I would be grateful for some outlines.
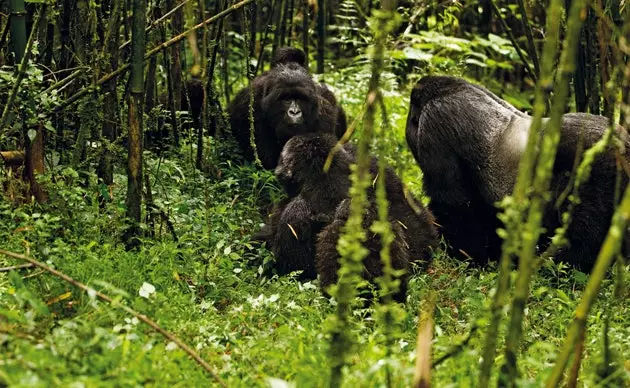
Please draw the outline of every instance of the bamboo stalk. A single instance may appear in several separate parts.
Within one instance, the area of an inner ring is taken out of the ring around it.
[[[31,55],[32,48],[40,21],[45,20],[44,16],[47,9],[47,5],[43,4],[31,28],[30,34],[25,51],[18,69],[14,85],[8,97],[1,117],[0,118],[0,138],[4,131],[3,129],[7,122],[10,110],[18,93],[20,85],[25,75],[28,62]]]
[[[374,131],[374,118],[376,111],[379,93],[380,76],[384,66],[384,47],[388,31],[391,26],[390,20],[395,9],[395,0],[384,0],[381,5],[383,11],[376,16],[375,40],[373,53],[371,77],[369,82],[366,103],[366,111],[362,135],[357,146],[356,159],[356,164],[351,176],[351,187],[349,193],[352,199],[350,206],[350,215],[343,229],[343,234],[338,243],[338,249],[341,254],[338,283],[334,293],[337,300],[337,307],[331,327],[330,353],[331,372],[329,386],[334,387],[341,386],[343,376],[342,371],[347,362],[347,355],[353,344],[351,337],[351,317],[352,303],[356,294],[356,283],[361,277],[363,267],[362,261],[368,252],[362,245],[366,238],[366,233],[362,226],[364,209],[367,204],[367,195],[366,191],[371,182],[369,170],[370,158],[369,147]]]
[[[630,217],[630,184],[626,188],[621,204],[616,210],[612,219],[611,226],[597,258],[594,268],[590,276],[581,300],[575,311],[573,321],[569,327],[565,341],[559,354],[549,379],[546,383],[547,388],[556,387],[560,385],[564,371],[579,339],[580,333],[585,327],[590,310],[608,270],[621,248],[622,242]]]
[[[502,310],[506,300],[509,286],[510,264],[512,257],[519,250],[521,242],[517,239],[525,233],[522,229],[524,224],[523,216],[527,210],[528,202],[527,194],[533,184],[534,174],[537,157],[536,150],[546,106],[547,95],[553,83],[554,66],[560,34],[560,25],[558,21],[562,19],[563,9],[563,0],[552,0],[547,10],[546,38],[543,50],[541,67],[536,89],[534,105],[534,114],[527,141],[525,151],[519,164],[518,175],[512,197],[504,199],[503,204],[508,206],[500,216],[504,223],[507,236],[502,245],[502,255],[500,260],[499,277],[497,288],[492,302],[490,323],[487,330],[478,385],[483,388],[488,386],[496,352]],[[538,227],[533,231],[536,236],[534,240],[531,229],[532,225],[528,225],[528,240],[521,244],[527,244],[530,251],[521,253],[521,262],[519,266],[526,272],[530,271],[527,267],[528,259],[523,260],[527,255],[534,256],[531,252],[538,238],[540,231]],[[553,144],[557,144],[557,135],[560,117],[557,117],[547,125],[548,131],[546,138],[551,139]],[[521,288],[524,282],[528,286],[529,274],[525,273],[521,281]],[[546,163],[553,162],[555,155],[555,147],[550,147],[554,149],[554,155]],[[540,223],[540,220],[532,220],[533,224]],[[546,148],[549,153],[550,144],[546,143]],[[516,360],[507,360],[513,364]],[[521,338],[519,333],[515,338]],[[564,104],[564,100],[558,100]],[[564,111],[559,108],[558,112]]]
[[[189,30],[182,33],[160,44],[149,51],[144,55],[145,61],[162,50],[186,38],[187,34],[223,18],[242,7],[254,1],[255,0],[244,0],[235,4],[216,15],[215,15],[196,25]],[[70,97],[52,110],[56,112],[60,111],[67,107],[94,90],[98,86],[100,86],[130,69],[130,64],[128,63],[117,69],[117,70],[102,77],[91,86],[83,88],[82,90]]]
[[[563,115],[569,95],[569,80],[575,66],[575,55],[579,38],[582,21],[581,16],[587,5],[587,0],[573,0],[568,17],[563,47],[556,76],[551,114],[547,123],[533,182],[533,193],[528,212],[527,223],[524,230],[522,246],[519,258],[519,271],[516,281],[515,289],[506,341],[505,356],[505,363],[502,369],[505,380],[508,386],[514,386],[517,373],[517,357],[522,331],[522,322],[525,308],[529,294],[530,282],[536,268],[533,262],[536,251],[536,245],[541,232],[542,217],[547,200],[543,194],[548,191],[560,136]]]

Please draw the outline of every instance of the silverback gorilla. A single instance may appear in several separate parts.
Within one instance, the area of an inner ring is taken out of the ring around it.
[[[429,207],[435,216],[447,243],[450,254],[457,257],[471,257],[477,264],[500,257],[501,241],[495,232],[501,225],[494,204],[511,193],[517,177],[519,161],[526,145],[531,118],[484,88],[454,77],[430,76],[421,79],[412,91],[405,137],[423,173],[424,190],[431,199]],[[609,227],[614,208],[616,170],[614,150],[608,150],[595,160],[590,178],[578,192],[581,202],[575,209],[567,236],[570,243],[555,257],[584,271],[590,271]],[[539,248],[544,249],[549,243],[555,229],[561,225],[561,215],[567,205],[555,206],[555,201],[568,185],[581,141],[585,150],[601,138],[608,125],[608,120],[602,116],[573,113],[563,115],[561,135],[550,188],[552,199],[545,211],[543,221],[546,232],[539,241]],[[619,132],[626,148],[623,152],[627,158],[630,146],[625,132]],[[622,176],[622,189],[628,183],[627,175]]]
[[[288,47],[278,49],[270,70],[256,77],[252,82],[253,98],[254,130],[256,150],[264,168],[269,169],[275,168],[280,153],[284,144],[294,135],[317,132],[330,133],[339,137],[345,132],[346,126],[345,113],[338,104],[333,94],[327,86],[315,82],[305,67],[305,56],[301,50]],[[248,161],[254,160],[254,154],[250,141],[250,124],[249,119],[250,91],[247,86],[237,94],[228,108],[232,133]]]
[[[291,138],[284,146],[275,172],[290,198],[275,208],[268,223],[255,238],[266,241],[276,257],[275,268],[280,274],[303,269],[302,278],[313,278],[319,273],[322,289],[336,282],[339,256],[336,249],[336,244],[349,212],[350,165],[355,162],[355,148],[349,144],[344,145],[334,156],[330,169],[324,173],[323,168],[327,157],[338,140],[331,134],[308,134]],[[418,214],[407,201],[415,201],[404,196],[402,182],[389,167],[385,175],[386,192],[389,203],[390,222],[396,237],[391,249],[393,268],[410,270],[410,262],[428,264],[431,258],[431,249],[436,246],[437,235],[431,214],[417,202]],[[370,253],[364,261],[364,277],[371,282],[382,273],[379,237],[368,232],[367,247]],[[374,188],[370,187],[368,193],[369,205],[364,216],[364,227],[368,228],[377,217]],[[404,275],[397,299],[403,301],[406,289],[406,275]],[[373,177],[377,176],[377,160],[372,158],[370,170]]]

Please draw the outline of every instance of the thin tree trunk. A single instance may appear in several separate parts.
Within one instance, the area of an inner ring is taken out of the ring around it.
[[[118,110],[118,98],[116,90],[116,78],[115,78],[104,87],[103,120],[101,131],[103,138],[110,144],[114,142],[118,136],[119,121]],[[121,23],[120,4],[121,0],[114,0],[109,15],[110,22],[106,36],[107,37],[104,49],[108,52],[109,59],[105,64],[105,72],[110,73],[118,68],[118,59],[119,28]],[[113,156],[109,147],[104,147],[100,157],[99,164],[97,171],[98,176],[106,186],[111,186],[113,183]]]
[[[129,142],[128,147],[128,180],[126,205],[127,209],[127,215],[131,224],[126,234],[126,242],[128,249],[137,246],[139,242],[141,213],[142,191],[142,154],[143,116],[142,111],[144,78],[143,74],[145,42],[145,34],[146,2],[142,0],[133,0],[132,34],[132,51],[131,60],[130,93],[128,101],[129,114],[128,119]]]
[[[22,60],[25,50],[27,42],[26,23],[26,13],[24,0],[11,0],[10,4],[11,20],[10,18],[11,30],[11,43],[13,47],[15,64],[19,64]]]
[[[308,69],[309,59],[309,20],[310,20],[308,0],[302,0],[302,11],[303,15],[302,26],[302,48],[305,54],[306,60],[306,66]]]
[[[145,83],[145,99],[144,110],[147,114],[151,112],[154,107],[155,103],[156,76],[157,64],[157,57],[153,56],[149,61]]]
[[[172,105],[170,107],[171,111],[175,112],[181,110],[182,80],[181,57],[181,44],[178,42],[171,46],[171,64],[170,71],[172,87],[173,99]],[[183,21],[183,13],[180,7],[172,16],[172,24],[173,36],[182,33]],[[173,112],[171,117],[175,119],[173,123],[173,139],[176,147],[179,147],[179,131],[175,116]],[[174,0],[167,0],[166,3],[169,10],[175,7]]]
[[[317,0],[318,6],[318,16],[317,31],[318,38],[317,55],[317,65],[316,72],[321,75],[324,71],[325,48],[326,32],[326,0]]]
[[[47,201],[47,195],[41,186],[37,181],[37,175],[41,175],[45,172],[44,159],[44,136],[43,125],[39,124],[37,127],[29,129],[25,135],[26,142],[25,155],[25,166],[26,176],[30,186],[30,194],[36,199],[38,203],[43,203]],[[32,135],[34,138],[30,139]],[[31,136],[27,133],[30,132]]]

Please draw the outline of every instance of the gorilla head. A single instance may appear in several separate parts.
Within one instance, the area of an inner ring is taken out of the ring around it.
[[[322,104],[322,98],[318,92],[318,87],[306,70],[296,63],[278,64],[269,74],[261,100],[261,109],[266,127],[275,129],[275,136],[279,144],[283,144],[293,136],[313,132],[320,132],[332,131],[330,127],[322,127],[322,125],[333,125],[330,109],[324,112],[327,107]]]
[[[302,67],[306,68],[306,54],[301,50],[296,48],[288,47],[282,47],[277,49],[274,58],[272,59],[270,67],[273,68],[280,64],[295,63]]]
[[[335,136],[328,134],[308,134],[306,135],[293,137],[286,143],[278,160],[278,165],[275,170],[275,175],[290,196],[294,196],[301,192],[303,196],[314,198],[309,202],[335,201],[331,205],[333,210],[341,200],[346,197],[350,184],[349,178],[350,172],[350,166],[354,161],[354,155],[344,147],[340,148],[333,156],[332,163],[328,171],[324,171],[324,167],[327,157],[338,141]],[[314,206],[318,208],[323,208],[323,202],[321,206]]]
[[[308,133],[329,133],[339,137],[346,131],[346,119],[344,110],[339,106],[333,93],[324,85],[314,81],[305,66],[305,55],[301,50],[288,47],[284,47],[277,50],[270,70],[256,77],[252,82],[254,125],[254,134],[256,150],[264,168],[271,169],[275,167],[281,150],[285,142],[293,136]],[[238,93],[228,107],[231,130],[247,160],[254,160],[254,154],[250,141],[250,126],[248,114],[250,106],[250,89],[246,87]]]
[[[519,162],[527,143],[532,117],[518,110],[486,89],[459,78],[432,76],[421,79],[412,92],[406,130],[406,138],[413,154],[423,172],[424,190],[431,199],[430,208],[440,224],[452,256],[469,257],[480,263],[500,256],[501,241],[495,232],[501,225],[497,218],[495,203],[511,193],[517,178]],[[595,160],[590,178],[580,189],[580,204],[574,209],[573,220],[568,229],[569,247],[557,257],[584,270],[590,270],[606,234],[614,208],[614,191],[616,175],[614,151],[609,149]],[[555,202],[569,183],[574,164],[580,150],[588,148],[601,138],[608,125],[606,117],[576,113],[563,115],[560,139],[550,189],[552,199],[545,211],[543,223],[547,233],[539,240],[540,247],[544,249],[555,229],[561,225],[561,216],[567,205],[555,206]],[[629,143],[626,139],[626,158]],[[628,177],[623,177],[624,186]]]

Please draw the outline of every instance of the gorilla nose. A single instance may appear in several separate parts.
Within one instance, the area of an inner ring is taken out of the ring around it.
[[[297,104],[293,103],[292,103],[287,111],[288,116],[290,121],[294,124],[298,124],[302,122],[302,112],[300,108]]]

